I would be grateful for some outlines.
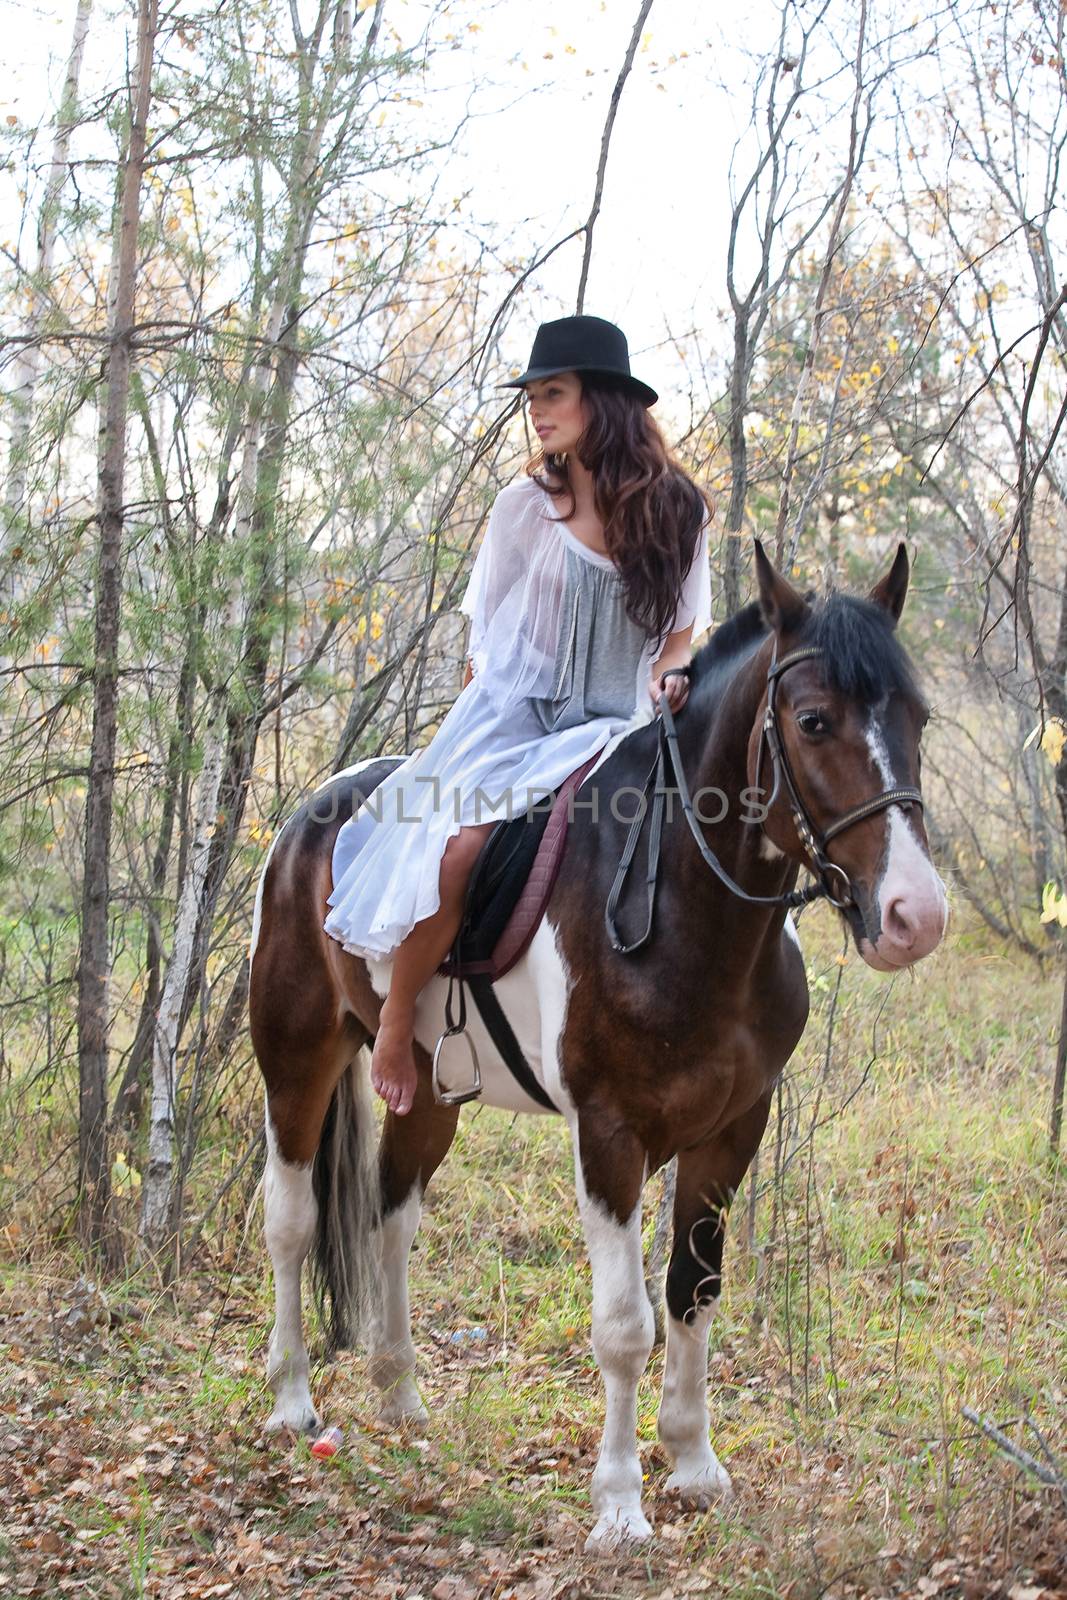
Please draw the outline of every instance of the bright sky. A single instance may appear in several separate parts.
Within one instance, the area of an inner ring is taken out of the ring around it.
[[[726,158],[735,138],[727,97],[708,93],[705,79],[722,44],[708,33],[710,7],[695,0],[656,0],[616,118],[585,309],[619,322],[629,333],[636,368],[638,352],[690,327],[709,318],[724,299],[724,219],[728,206]],[[501,83],[493,98],[505,109],[471,129],[457,173],[469,172],[474,213],[494,219],[534,251],[583,223],[591,203],[604,118],[637,11],[637,4],[598,0],[503,0],[476,38],[487,74]],[[530,329],[545,315],[573,312],[583,241],[575,241],[553,258],[524,295]],[[655,385],[655,361],[644,369]]]
[[[628,334],[634,371],[665,396],[659,414],[685,425],[670,397],[680,375],[669,340],[694,337],[715,392],[723,381],[729,344],[725,257],[730,207],[729,159],[748,125],[753,58],[774,59],[779,9],[776,0],[733,0],[729,7],[700,0],[655,0],[616,118],[585,309],[620,323]],[[430,66],[422,110],[396,114],[418,118],[417,137],[452,127],[468,101],[476,113],[456,145],[436,158],[444,164],[443,198],[467,192],[466,222],[481,238],[494,234],[512,262],[523,263],[584,222],[590,206],[605,114],[638,10],[638,0],[386,0],[385,21],[413,41],[436,3],[438,39],[452,28],[461,48],[441,52]],[[0,115],[43,130],[36,160],[43,165],[70,44],[76,0],[0,0],[0,19],[8,65]],[[518,300],[504,359],[524,366],[537,322],[574,311],[583,241],[574,240],[526,284]],[[114,80],[132,28],[133,4],[96,0],[81,85],[83,101]],[[901,19],[897,0],[871,0],[872,34],[891,25],[908,52],[932,23]],[[841,157],[822,133],[813,141],[805,112],[790,131],[814,161],[813,182],[821,183],[821,160],[836,176]],[[820,68],[840,67],[853,7],[843,0],[835,13],[842,37],[821,46]],[[12,238],[19,211],[10,176],[0,176],[0,237]],[[847,73],[834,84],[831,97],[838,106],[851,92]],[[87,154],[87,132],[75,141],[74,156]],[[298,0],[306,18],[313,0]]]
[[[727,48],[713,27],[715,9],[698,0],[656,0],[617,115],[585,309],[621,323],[630,338],[634,369],[659,388],[670,361],[654,347],[697,326],[706,346],[720,347],[719,314],[725,301],[724,256],[728,156],[737,132],[729,96],[709,89],[709,79],[727,75]],[[519,259],[543,249],[584,220],[590,205],[606,108],[637,12],[637,0],[456,0],[448,15],[464,48],[443,55],[431,73],[431,116],[457,111],[475,86],[477,115],[448,159],[450,194],[470,190],[468,211],[473,224],[494,225]],[[16,115],[23,124],[45,124],[58,98],[70,42],[76,0],[0,1],[8,67],[0,116]],[[524,363],[537,321],[573,311],[583,246],[575,240],[525,288],[514,325],[522,343],[513,358]],[[111,76],[125,49],[131,11],[97,0],[82,80],[84,95]],[[774,16],[768,0],[740,0],[730,8],[730,24],[751,40]],[[424,12],[423,0],[389,0],[385,13],[406,36]],[[11,234],[13,196],[1,202],[5,234]],[[737,109],[740,127],[746,122],[743,98]]]

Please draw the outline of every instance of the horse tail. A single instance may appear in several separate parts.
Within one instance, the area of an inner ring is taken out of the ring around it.
[[[317,1224],[311,1262],[311,1284],[329,1350],[349,1348],[364,1337],[381,1301],[381,1199],[377,1152],[377,1132],[363,1047],[359,1049],[336,1084],[325,1118],[312,1176],[317,1208]]]

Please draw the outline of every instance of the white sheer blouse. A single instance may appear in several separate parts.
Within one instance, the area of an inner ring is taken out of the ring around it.
[[[324,928],[350,952],[370,959],[387,958],[414,925],[438,909],[440,863],[449,838],[463,826],[511,818],[540,803],[569,775],[633,723],[636,710],[653,715],[646,684],[664,641],[649,638],[625,616],[621,580],[611,560],[585,546],[557,516],[554,503],[532,480],[523,478],[498,494],[461,608],[471,619],[469,651],[475,674],[456,699],[428,745],[403,759],[339,829],[332,858],[333,881]],[[669,633],[693,623],[695,640],[711,622],[711,598],[706,524]]]
[[[694,640],[711,624],[711,597],[707,518],[702,526],[695,557],[684,582],[673,623],[659,640],[643,634],[625,614],[623,584],[610,557],[587,547],[558,516],[554,500],[529,477],[505,487],[495,501],[461,608],[472,619],[468,655],[492,703],[501,712],[521,699],[558,703],[562,676],[577,654],[593,675],[610,676],[623,686],[623,699],[633,678],[635,692],[628,709],[636,707],[648,672],[670,634],[693,623]]]

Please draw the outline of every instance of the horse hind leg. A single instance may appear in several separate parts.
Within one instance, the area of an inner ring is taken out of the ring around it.
[[[731,1479],[710,1445],[707,1400],[708,1336],[719,1302],[727,1210],[763,1134],[770,1103],[769,1098],[761,1101],[712,1142],[679,1155],[674,1218],[674,1235],[666,1289],[668,1319],[662,1396],[657,1434],[673,1466],[666,1486],[688,1504],[702,1507],[732,1497]]]
[[[420,1068],[415,1100],[410,1112],[399,1118],[389,1110],[384,1121],[380,1158],[382,1201],[380,1232],[382,1288],[378,1315],[372,1320],[369,1335],[369,1372],[382,1395],[380,1417],[385,1424],[422,1425],[429,1418],[415,1381],[416,1353],[411,1332],[408,1271],[410,1251],[421,1218],[422,1198],[429,1181],[452,1144],[460,1108],[440,1106],[434,1101],[429,1084],[429,1063],[421,1061],[422,1047],[416,1043],[416,1057]]]
[[[266,1424],[267,1431],[311,1432],[319,1428],[319,1419],[312,1403],[309,1384],[309,1362],[302,1329],[301,1278],[303,1263],[314,1239],[318,1208],[313,1191],[312,1163],[288,1162],[281,1153],[268,1105],[266,1117],[267,1156],[264,1177],[264,1219],[266,1243],[273,1267],[275,1315],[268,1348],[266,1380],[274,1396],[274,1406]]]
[[[267,1074],[266,1136],[267,1156],[264,1177],[264,1231],[274,1274],[275,1314],[267,1355],[267,1382],[275,1403],[266,1425],[268,1431],[313,1432],[320,1426],[309,1389],[309,1360],[303,1332],[301,1281],[304,1261],[315,1245],[316,1286],[331,1345],[348,1342],[361,1300],[367,1298],[374,1267],[368,1251],[377,1214],[377,1192],[373,1161],[374,1122],[359,1049],[364,1041],[348,1034],[335,1050],[300,1062],[288,1062],[285,1074]]]
[[[387,1212],[381,1223],[381,1243],[383,1278],[382,1310],[372,1329],[369,1356],[369,1373],[382,1396],[379,1411],[380,1420],[388,1427],[403,1423],[422,1427],[428,1420],[428,1413],[415,1381],[416,1353],[411,1333],[408,1264],[411,1247],[421,1219],[421,1192],[416,1184],[400,1205]]]

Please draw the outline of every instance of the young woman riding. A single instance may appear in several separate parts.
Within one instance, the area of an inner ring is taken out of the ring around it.
[[[396,1115],[410,1111],[417,1083],[413,1038],[417,997],[448,954],[458,932],[470,873],[495,822],[534,805],[636,718],[647,719],[660,691],[677,712],[689,691],[684,674],[662,675],[689,662],[691,642],[712,620],[706,510],[703,494],[673,459],[649,410],[659,396],[630,373],[627,338],[614,323],[577,315],[544,324],[538,329],[527,371],[502,386],[523,388],[541,449],[521,477],[498,494],[461,608],[471,619],[468,667],[462,691],[427,747],[403,761],[339,831],[333,857],[333,888],[324,930],[352,953],[393,966],[371,1057],[371,1084]]]

